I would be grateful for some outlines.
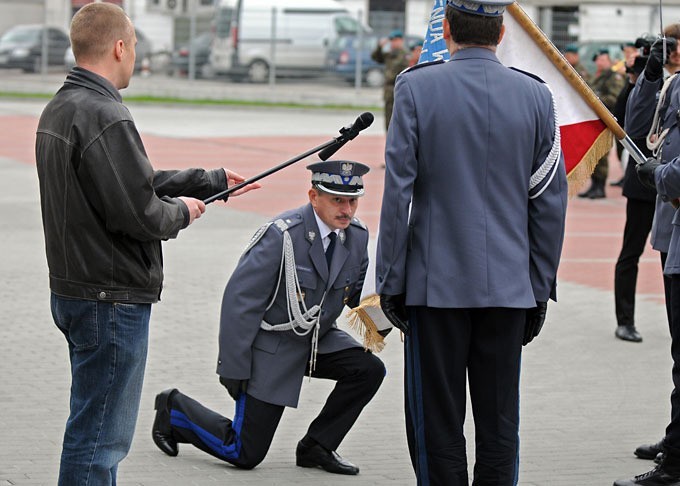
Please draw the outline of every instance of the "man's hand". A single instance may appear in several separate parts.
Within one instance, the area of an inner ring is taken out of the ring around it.
[[[201,215],[206,211],[206,207],[202,200],[197,199],[189,197],[181,196],[177,198],[184,202],[188,209],[190,218],[188,223],[190,224],[196,219],[201,217]]]
[[[405,303],[405,294],[393,295],[380,294],[380,305],[383,312],[389,321],[397,328],[401,330],[404,334],[408,334],[409,328],[408,318]]]
[[[646,80],[653,82],[662,78],[664,61],[667,63],[671,53],[675,51],[677,47],[677,40],[672,37],[667,37],[665,40],[665,45],[666,49],[664,53],[664,39],[657,39],[651,46],[648,60],[645,67],[644,74]]]
[[[231,379],[220,377],[219,380],[222,385],[226,388],[229,394],[234,400],[238,400],[240,394],[245,392],[247,388],[248,380],[241,380]]]
[[[242,183],[245,179],[244,177],[228,169],[224,169],[227,179],[227,186],[230,187]],[[229,196],[239,196],[251,190],[261,188],[261,185],[256,182],[247,185],[221,199],[226,202]]]
[[[657,167],[661,165],[655,158],[649,157],[644,163],[636,166],[636,170],[638,178],[644,187],[650,188],[656,190],[656,183],[654,174]]]
[[[526,345],[532,341],[540,332],[545,321],[547,309],[547,302],[536,302],[536,307],[527,310],[526,313],[525,328],[523,345]]]

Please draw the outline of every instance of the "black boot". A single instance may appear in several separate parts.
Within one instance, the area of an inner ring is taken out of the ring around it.
[[[634,453],[638,458],[651,460],[656,458],[659,454],[663,452],[663,443],[664,439],[663,438],[656,443],[650,444],[644,444],[637,447]]]
[[[578,194],[578,197],[581,198],[590,198],[590,195],[593,190],[595,184],[595,180],[591,180],[591,184],[589,188],[586,190]]]
[[[593,181],[590,193],[587,197],[591,199],[598,199],[606,197],[605,190],[605,181],[593,180]]]
[[[662,464],[661,465],[648,472],[634,477],[634,478],[618,480],[614,482],[614,486],[634,486],[638,485],[643,486],[680,486],[680,476],[664,469]]]

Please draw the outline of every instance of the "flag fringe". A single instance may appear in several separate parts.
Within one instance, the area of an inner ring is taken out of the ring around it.
[[[358,307],[349,310],[347,314],[349,327],[359,334],[363,339],[363,344],[365,349],[377,353],[383,350],[385,346],[384,337],[379,334],[377,326],[367,310],[369,308],[380,308],[380,295],[374,294],[363,299]]]
[[[613,134],[608,128],[600,134],[581,160],[572,170],[568,175],[568,181],[569,197],[572,197],[580,191],[585,183],[589,180],[598,162],[602,157],[607,155],[613,146]]]

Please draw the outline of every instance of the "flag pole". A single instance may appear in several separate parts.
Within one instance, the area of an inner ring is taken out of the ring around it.
[[[556,48],[553,44],[516,2],[507,7],[506,9],[537,45],[570,84],[582,97],[587,104],[628,151],[638,164],[645,162],[646,158],[618,123],[616,119],[582,78]]]

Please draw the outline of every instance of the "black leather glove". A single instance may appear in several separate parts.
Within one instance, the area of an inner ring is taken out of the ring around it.
[[[245,393],[247,386],[248,380],[228,379],[220,376],[219,380],[222,385],[226,388],[230,396],[236,401],[241,393]]]
[[[644,70],[645,79],[652,82],[659,80],[663,76],[664,54],[664,39],[658,39],[651,45],[649,57]],[[676,50],[677,44],[677,40],[672,37],[667,37],[665,40],[666,47],[665,58],[666,63],[671,53]]]
[[[636,170],[638,178],[643,186],[656,190],[656,185],[655,178],[654,174],[657,167],[661,165],[656,158],[650,157],[643,163],[636,166]]]
[[[378,330],[378,334],[382,336],[383,338],[387,336],[392,330],[392,328],[386,328],[388,329]]]
[[[408,334],[409,330],[409,326],[405,302],[405,294],[390,295],[380,294],[380,305],[383,312],[389,321],[397,328],[401,330],[404,334]]]
[[[538,302],[537,300],[535,308],[527,309],[526,314],[525,328],[523,345],[526,345],[532,341],[540,332],[545,321],[547,309],[547,302]]]

